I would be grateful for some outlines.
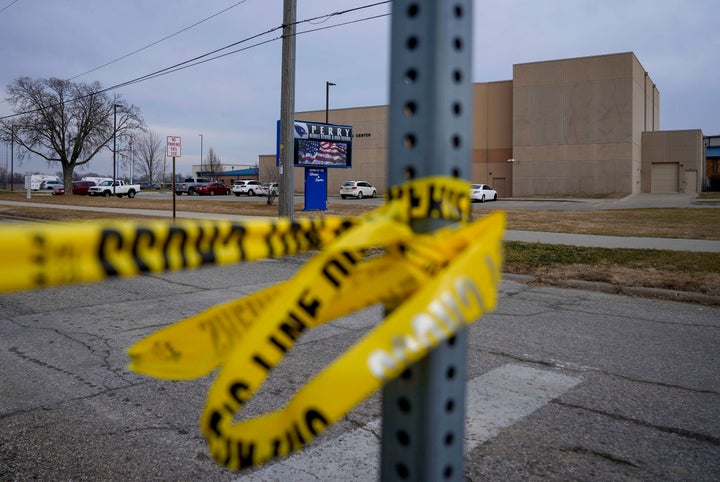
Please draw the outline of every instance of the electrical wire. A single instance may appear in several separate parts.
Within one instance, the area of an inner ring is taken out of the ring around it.
[[[14,0],[9,4],[1,9],[0,8],[0,13],[4,12],[6,10],[12,6],[20,0]]]
[[[274,31],[281,29],[285,26],[281,25],[259,33],[225,46],[154,72],[99,90],[95,92],[66,101],[67,103],[79,100],[91,96],[107,92],[179,71],[233,54],[248,50],[283,38],[283,35],[259,42],[255,44],[218,55],[214,57],[206,58],[223,51],[266,35]],[[333,17],[389,3],[389,0],[328,14],[322,15],[299,21],[293,22],[295,26],[305,23],[311,23],[319,19]],[[389,16],[389,13],[362,18],[329,26],[326,26],[295,33],[295,36],[361,22]],[[0,117],[0,121],[7,119],[41,111],[49,106]]]
[[[218,12],[192,24],[182,29],[144,46],[132,51],[113,60],[107,62],[99,66],[69,78],[65,80],[70,81],[90,73],[94,72],[140,52],[178,35],[199,25],[211,19],[220,15],[241,4],[246,2],[248,0],[242,0]]]

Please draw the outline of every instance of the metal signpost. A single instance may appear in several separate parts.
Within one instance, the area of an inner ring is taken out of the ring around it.
[[[392,6],[388,181],[391,186],[410,179],[438,175],[469,179],[471,162],[472,64],[471,49],[472,0],[394,0]],[[466,359],[466,333],[463,329],[383,389],[383,412],[381,452],[381,480],[397,480],[428,481],[460,481],[464,479],[463,445],[464,441]],[[417,232],[430,232],[439,228],[445,223],[434,219],[424,219],[412,225]]]
[[[167,157],[172,157],[172,186],[173,208],[173,219],[176,219],[176,157],[181,157],[181,137],[177,136],[167,136],[166,153]]]

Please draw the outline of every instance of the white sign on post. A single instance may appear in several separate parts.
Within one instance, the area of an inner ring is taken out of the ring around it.
[[[177,157],[181,157],[181,137],[177,136],[167,136],[167,156],[175,158]]]

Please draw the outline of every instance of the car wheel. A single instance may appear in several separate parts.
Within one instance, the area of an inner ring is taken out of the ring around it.
[[[109,191],[104,191],[104,197],[110,197],[112,193]]]
[[[210,191],[209,194],[210,196],[214,196],[215,194],[215,192],[214,191]]]
[[[358,197],[358,199],[362,199],[363,197],[363,193],[362,191],[358,191],[357,199]]]
[[[254,190],[250,189],[248,192],[248,196],[254,196],[255,194]]]
[[[136,194],[134,190],[132,190],[128,192],[128,198],[132,198],[131,199],[135,197],[135,193]]]
[[[485,197],[483,194],[480,200],[481,203],[484,203],[485,199]]]
[[[371,197],[374,198],[376,198],[377,194],[375,190],[373,190],[372,193]]]
[[[236,197],[240,197],[241,194],[239,192],[235,192],[237,193],[234,193]]]
[[[346,199],[348,197],[345,195],[341,195],[342,200],[343,199]]]
[[[182,194],[182,192],[177,192],[176,190],[176,195],[179,196],[183,195]]]
[[[498,197],[496,193],[493,198],[494,201],[496,201]]]
[[[195,194],[195,190],[194,188],[190,188],[189,187],[188,192],[189,197],[190,195],[194,195]]]

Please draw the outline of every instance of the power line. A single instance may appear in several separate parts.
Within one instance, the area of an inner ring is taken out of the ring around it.
[[[182,70],[236,53],[244,51],[281,39],[281,36],[259,42],[255,44],[208,58],[207,57],[268,34],[274,31],[282,29],[281,25],[259,33],[228,45],[173,65],[139,77],[99,90],[94,93],[68,100],[64,103],[76,101],[86,97],[107,92]],[[389,3],[389,0],[315,17],[295,22],[295,25],[312,22],[322,18],[337,16]],[[295,36],[314,32],[389,16],[389,13],[367,17],[329,26],[320,27],[300,32],[296,32]],[[49,106],[28,111],[0,117],[1,120],[41,111]]]
[[[0,8],[0,13],[4,12],[6,10],[12,6],[20,0],[14,0],[9,4],[1,9]]]
[[[241,4],[246,2],[248,0],[242,0],[218,12],[192,24],[180,30],[144,46],[130,52],[122,56],[80,74],[74,76],[65,80],[73,80],[77,78],[96,71],[147,49],[164,41],[176,36],[201,24],[215,17],[220,15]]]

